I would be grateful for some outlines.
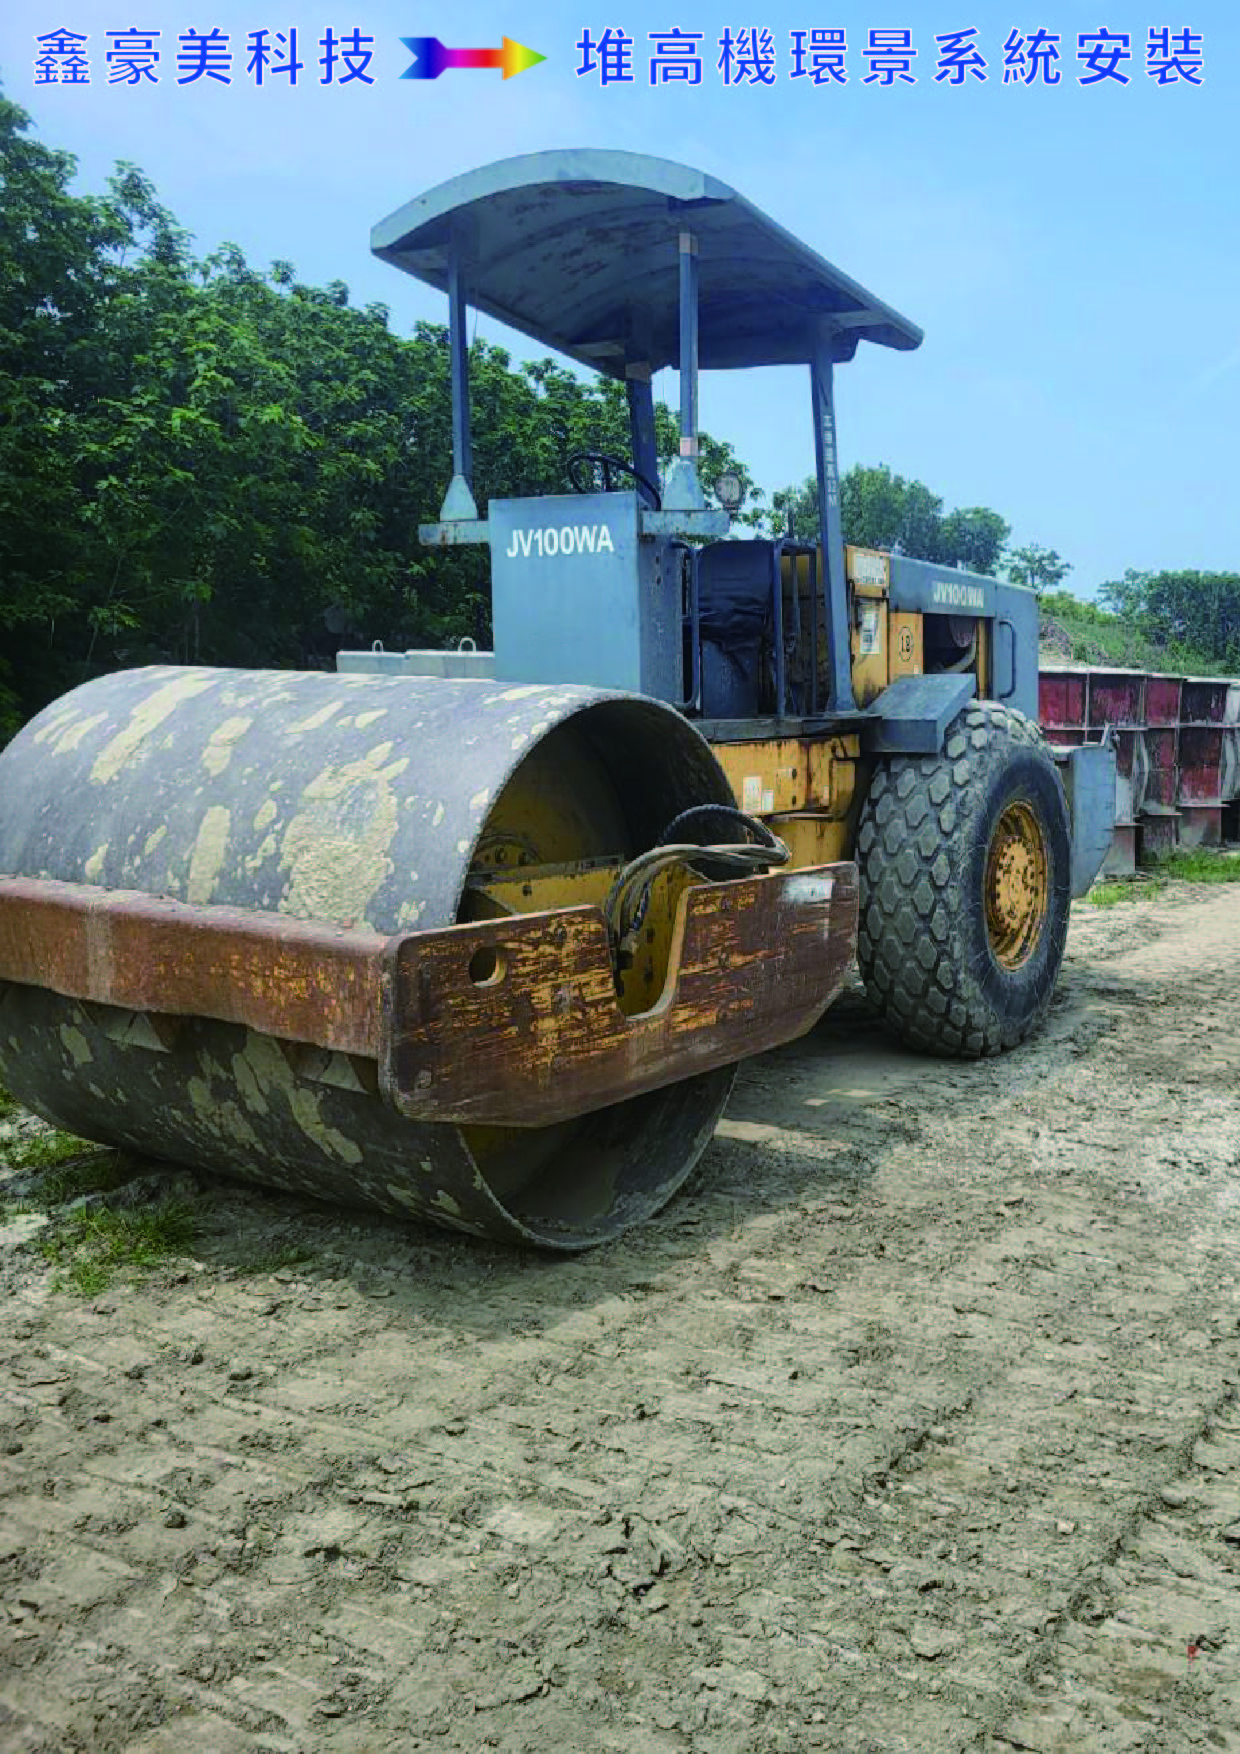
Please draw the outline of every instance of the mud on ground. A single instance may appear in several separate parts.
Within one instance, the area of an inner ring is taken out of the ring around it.
[[[1160,1750],[1240,1748],[1240,898],[1228,890],[1174,891],[1129,906],[1076,910],[1068,964],[1049,1027],[1020,1053],[975,1067],[943,1066],[891,1051],[853,1004],[802,1043],[745,1070],[725,1124],[689,1186],[660,1218],[613,1246],[567,1262],[532,1258],[184,1177],[200,1221],[194,1256],[92,1298],[50,1289],[50,1267],[29,1245],[5,1252],[0,1500],[0,1747],[8,1754],[440,1750],[719,1751]]]

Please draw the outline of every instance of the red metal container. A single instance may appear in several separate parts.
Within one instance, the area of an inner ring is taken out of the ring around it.
[[[1181,839],[1186,846],[1217,845],[1222,841],[1223,815],[1235,738],[1226,726],[1230,684],[1226,678],[1189,678],[1183,683],[1179,740],[1179,773],[1178,800],[1182,814]]]

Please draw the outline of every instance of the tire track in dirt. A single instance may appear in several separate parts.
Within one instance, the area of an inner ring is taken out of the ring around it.
[[[917,1673],[906,1670],[902,1685],[891,1687],[891,1674],[901,1663],[900,1635],[935,1664],[934,1690],[941,1686],[961,1715],[993,1716],[984,1706],[989,1666],[1001,1699],[1005,1649],[1014,1661],[1069,1609],[1111,1540],[1111,1528],[1166,1469],[1159,1453],[1167,1430],[1160,1424],[1153,1442],[1142,1444],[1133,1421],[1178,1415],[1191,1432],[1202,1396],[1214,1388],[1211,1369],[1188,1376],[1178,1358],[1165,1368],[1098,1371],[1096,1361],[1106,1365],[1129,1339],[1137,1360],[1149,1346],[1140,1322],[1159,1311],[1160,1280],[1175,1274],[1181,1224],[1168,1229],[1165,1216],[1140,1209],[1127,1221],[1106,1213],[1117,1192],[1110,1177],[1096,1177],[1075,1211],[1063,1209],[1055,1222],[1044,1195],[1037,1195],[1030,1238],[1011,1231],[1003,1238],[1003,1273],[986,1274],[984,1250],[962,1286],[949,1291],[958,1314],[983,1316],[982,1333],[991,1348],[1003,1343],[991,1309],[978,1305],[973,1286],[1003,1282],[1008,1313],[1088,1364],[1065,1384],[1035,1361],[979,1388],[953,1426],[935,1432],[936,1445],[910,1444],[916,1467],[895,1469],[878,1512],[890,1509],[892,1492],[904,1499],[892,1516],[898,1539],[882,1543],[883,1525],[871,1516],[842,1569],[850,1584],[866,1577],[867,1564],[898,1581],[911,1558],[959,1560],[957,1549],[932,1541],[936,1523],[974,1531],[980,1567],[913,1571],[913,1589],[928,1602],[949,1601],[949,1613],[928,1620],[910,1590],[865,1584],[879,1604],[872,1636],[877,1656],[872,1697],[864,1677],[856,1678],[854,1733],[863,1725],[879,1746],[917,1746],[901,1735],[897,1711],[917,1690]],[[1074,1439],[1082,1400],[1091,1402],[1089,1488],[1068,1499],[1062,1488],[1063,1459],[1081,1462]],[[1047,1242],[1048,1222],[1052,1233],[1080,1235],[1080,1271],[1074,1276],[1035,1252]],[[964,1726],[941,1710],[931,1730],[924,1698],[919,1706],[924,1746],[957,1746]],[[1100,1296],[1096,1264],[1112,1266],[1125,1261],[1130,1277],[1110,1306]],[[1140,1156],[1142,1116],[1125,1139],[1122,1124],[1109,1140],[1110,1154]],[[1167,1311],[1189,1330],[1194,1320],[1213,1321],[1208,1300],[1197,1309],[1177,1299]],[[1220,993],[1235,991],[1235,949],[1230,968],[1215,969],[1211,983]],[[1173,1408],[1166,1404],[1167,1375],[1177,1376],[1181,1398]],[[1021,1452],[1025,1428],[1037,1435],[1034,1453]],[[1151,1252],[1146,1237],[1162,1230],[1161,1247]],[[895,1357],[907,1361],[911,1342],[896,1344]],[[1077,1157],[1088,1139],[1068,1139]],[[1134,1261],[1143,1263],[1143,1277],[1131,1278]],[[1000,1595],[1007,1605],[1001,1616],[992,1604]],[[1052,1164],[1063,1141],[1053,1141]]]
[[[1086,916],[1049,1029],[1015,1057],[952,1068],[891,1053],[855,1013],[743,1074],[727,1125],[686,1195],[648,1228],[579,1261],[549,1263],[208,1185],[200,1267],[84,1304],[53,1296],[28,1256],[7,1262],[6,1424],[0,1436],[0,1745],[32,1753],[430,1749],[719,1750],[1162,1749],[1240,1738],[1230,1630],[1189,1664],[1184,1640],[1228,1623],[1233,1554],[1237,1281],[1233,1189],[1240,1134],[1233,1042],[1240,1038],[1240,919],[1217,897],[1137,905],[1140,922]],[[275,1275],[229,1276],[257,1232],[307,1244],[314,1262]]]
[[[1135,1750],[1234,1745],[1240,1690],[1240,1662],[1231,1646],[1236,1606],[1237,1547],[1240,1541],[1240,1422],[1236,1384],[1231,1384],[1177,1451],[1180,1468],[1119,1534],[1099,1573],[1081,1592],[1031,1665],[1023,1708],[1004,1719],[995,1736],[998,1745],[1058,1754],[1105,1745]]]

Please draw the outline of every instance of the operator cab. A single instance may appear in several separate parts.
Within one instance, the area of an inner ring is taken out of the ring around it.
[[[967,673],[982,691],[982,623],[993,625],[986,680],[996,697],[1036,712],[1036,655],[1036,605],[1011,604],[996,580],[844,547],[840,511],[833,370],[863,342],[908,351],[920,345],[921,331],[717,179],[667,160],[623,152],[583,150],[528,154],[463,175],[411,201],[373,230],[374,253],[448,295],[453,407],[453,473],[438,521],[419,530],[428,545],[490,544],[495,677],[513,683],[575,682],[654,695],[705,723],[713,737],[760,720],[820,729],[881,726],[890,748],[891,725],[921,711],[914,684],[929,669]],[[480,519],[473,496],[466,310],[470,305],[627,387],[630,455],[582,451],[566,459],[573,494],[492,501]],[[699,475],[698,372],[791,364],[809,368],[821,544],[733,537],[727,509],[708,504]],[[652,376],[669,364],[679,369],[679,453],[660,481]]]

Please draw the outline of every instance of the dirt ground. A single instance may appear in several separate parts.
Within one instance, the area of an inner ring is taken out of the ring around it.
[[[50,1288],[48,1264],[28,1245],[4,1252],[0,1464],[0,1748],[7,1754],[233,1754],[380,1751],[878,1751],[1240,1749],[1240,891],[1176,889],[1129,905],[1075,910],[1068,963],[1048,1028],[1017,1054],[973,1067],[930,1063],[893,1051],[850,1003],[804,1042],[749,1066],[702,1167],[664,1215],[616,1244],[575,1260],[533,1258],[175,1174],[200,1213],[195,1256],[92,1298]],[[271,1272],[261,1261],[300,1247],[307,1259]]]

